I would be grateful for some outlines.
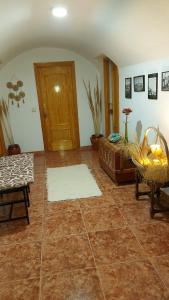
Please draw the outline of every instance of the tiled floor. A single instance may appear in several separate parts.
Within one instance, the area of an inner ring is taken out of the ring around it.
[[[149,202],[145,199],[139,202],[134,199],[134,185],[117,187],[113,183],[99,166],[97,153],[90,150],[82,151],[69,151],[57,153],[48,153],[35,156],[35,182],[31,187],[31,205],[29,209],[30,219],[30,225],[26,225],[25,221],[17,221],[0,225],[0,300],[98,300],[169,300],[169,216],[156,215],[153,221],[149,217]],[[48,203],[45,183],[46,167],[66,166],[85,162],[91,169],[103,194],[102,196],[85,199]],[[14,210],[15,215],[22,213],[22,208],[18,207]]]

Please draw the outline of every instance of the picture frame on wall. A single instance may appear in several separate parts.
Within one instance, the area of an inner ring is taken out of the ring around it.
[[[134,82],[134,92],[140,92],[145,91],[145,75],[139,75],[141,76],[136,76],[133,78]]]
[[[131,77],[129,78],[125,78],[125,98],[130,99],[132,98],[132,78]]]
[[[169,91],[169,71],[164,71],[166,72],[162,72],[161,77],[161,90],[164,91]]]
[[[158,73],[152,73],[154,74],[149,74],[148,77],[148,99],[152,99],[156,100],[158,97]]]

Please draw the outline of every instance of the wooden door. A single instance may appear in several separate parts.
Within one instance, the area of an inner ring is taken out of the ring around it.
[[[113,113],[113,131],[115,132],[119,132],[119,75],[118,66],[116,64],[112,63],[112,90],[113,94],[112,95]]]
[[[104,86],[104,96],[105,116],[105,136],[107,137],[112,131],[115,132],[119,132],[119,77],[118,66],[108,58],[106,57],[104,58],[103,59],[103,66]],[[110,89],[112,94],[112,107],[110,107]],[[111,83],[111,89],[110,88],[110,81]],[[112,129],[111,126],[111,122],[112,124]]]
[[[110,124],[110,105],[109,107],[110,99],[110,92],[109,75],[109,59],[107,58],[103,58],[103,62],[104,86],[104,98],[105,116],[105,135],[107,138],[111,131]]]
[[[34,64],[38,95],[41,119],[45,149],[50,151],[61,150],[75,149],[80,147],[79,136],[78,114],[77,111],[76,86],[75,77],[75,69],[74,62],[55,62],[53,63],[46,63]]]

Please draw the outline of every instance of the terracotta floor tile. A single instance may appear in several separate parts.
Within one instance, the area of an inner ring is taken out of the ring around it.
[[[8,284],[10,283],[3,284],[5,283],[0,283],[0,300],[13,300],[14,298],[14,296],[11,285]]]
[[[34,222],[31,221],[29,225],[28,225],[26,220],[20,220],[22,221],[18,221],[10,222],[5,224],[5,223],[0,224],[0,240],[1,244],[16,243],[16,242],[29,241],[40,241],[42,238],[42,220]]]
[[[0,282],[17,280],[22,279],[39,277],[40,275],[41,257],[41,244],[39,243],[22,243],[20,244],[16,244],[0,246]]]
[[[29,217],[30,217],[30,221],[31,223],[33,219],[40,221],[42,218],[42,216],[44,212],[44,204],[39,204],[41,205],[35,204],[37,205],[32,205],[32,203],[30,203],[30,207],[28,207]],[[21,204],[16,204],[13,206],[13,210],[12,217],[16,217],[25,216],[26,212],[25,211],[25,207],[24,203],[19,203]]]
[[[151,258],[151,261],[159,274],[161,279],[163,280],[167,288],[168,286],[169,288],[169,254],[164,255],[158,256]]]
[[[125,191],[124,193],[123,189],[120,189],[120,191],[114,190],[113,197],[114,202],[116,202],[119,207],[128,206],[130,206],[134,204],[134,205],[136,204],[136,200],[134,194],[134,193],[129,192]]]
[[[21,260],[16,261],[16,262],[11,259],[10,261],[5,262],[5,264],[1,264],[0,267],[0,283],[3,282],[10,282],[16,280],[30,279],[40,277],[41,260],[32,260],[24,258],[21,262]]]
[[[45,188],[41,185],[37,185],[33,186],[32,184],[31,188],[31,192],[37,196],[37,194],[40,198],[40,196],[43,197],[44,189]]]
[[[44,192],[43,195],[39,195],[35,193],[32,193],[31,191],[30,198],[30,202],[31,206],[42,205],[44,204]]]
[[[52,241],[48,241],[44,242],[43,251],[43,259],[42,264],[43,272],[46,272],[55,273],[60,271],[76,269],[89,267],[93,267],[94,263],[91,251],[87,237],[85,235],[81,235],[79,236],[72,236],[60,238],[53,242]]]
[[[137,225],[132,227],[137,237],[145,251],[148,256],[156,256],[166,254],[169,252],[169,228],[168,224],[160,222],[156,223],[153,223],[141,225]]]
[[[118,228],[125,227],[126,225],[124,218],[117,207],[113,206],[108,206],[110,207],[100,207],[89,209],[83,209],[82,212],[84,219],[85,225],[88,232],[104,230],[110,230],[113,228]]]
[[[61,209],[59,210],[54,210],[47,213],[45,219],[45,238],[55,239],[56,238],[60,236],[62,236],[74,234],[78,234],[85,233],[85,229],[80,210],[78,209]]]
[[[125,197],[120,197],[118,201],[117,199],[118,205],[118,206],[123,208],[124,207],[135,207],[142,208],[147,207],[149,211],[150,205],[150,201],[148,197],[147,196],[143,198],[138,201],[131,195],[130,194]]]
[[[18,243],[6,245],[0,245],[0,261],[1,263],[11,259],[17,260],[21,260],[25,258],[30,259],[40,259],[41,255],[41,243],[39,242],[21,242],[23,243]]]
[[[150,224],[164,222],[166,223],[169,223],[169,214],[165,213],[164,214],[160,213],[156,214],[153,219],[151,218],[150,213],[150,206],[149,202],[143,203],[144,202],[139,202],[134,205],[126,206],[121,207],[121,211],[128,223],[128,224],[135,225],[143,225],[147,223],[152,223]]]
[[[104,192],[102,196],[97,197],[93,197],[82,199],[79,200],[80,207],[83,209],[93,208],[100,207],[106,207],[112,205],[116,205],[116,203],[113,199],[112,193],[110,192]]]
[[[42,299],[45,300],[49,299],[56,300],[68,299],[71,300],[79,299],[90,300],[103,300],[104,298],[100,286],[99,280],[95,269],[88,269],[84,270],[78,270],[71,272],[63,273],[59,273],[52,277],[51,276],[43,278],[42,283],[42,292],[43,296]]]
[[[125,218],[129,224],[138,224],[152,223],[152,219],[151,219],[149,207],[144,205],[142,208],[140,208],[136,205],[133,205],[129,207],[126,206],[122,208],[121,209],[122,212]]]
[[[103,290],[105,294],[107,300],[144,300],[167,300],[169,295],[167,289],[163,285],[153,267],[148,261],[141,260],[129,263],[123,263],[99,267],[99,272],[102,284]]]
[[[130,260],[131,261],[137,259],[143,255],[143,252],[138,243],[135,237],[131,231],[127,228],[122,228],[124,229],[114,229],[110,231],[100,231],[93,233],[89,233],[89,236],[91,243],[94,255],[96,262],[97,265],[104,264],[109,264],[113,262]]]
[[[26,280],[16,281],[11,283],[5,284],[0,284],[0,299],[3,300],[38,300],[39,298],[39,291],[40,279],[28,279]]]
[[[169,294],[162,285],[162,280],[168,289],[169,265],[169,215],[156,214],[153,220],[149,219],[149,210],[150,204],[146,196],[137,202],[135,198],[135,185],[116,186],[110,178],[99,165],[98,152],[88,149],[82,150],[48,152],[36,153],[34,163],[35,182],[30,187],[30,206],[29,210],[30,226],[23,220],[8,223],[0,224],[0,300],[40,300],[44,299],[55,300],[82,300],[111,300],[115,299],[134,300],[169,300]],[[46,167],[54,167],[65,166],[81,163],[86,164],[90,169],[96,181],[102,192],[102,196],[49,203],[47,199],[46,176]],[[14,215],[20,215],[23,209],[14,208]],[[88,237],[84,232],[87,226],[89,232],[90,244]],[[39,293],[40,281],[42,285],[41,297]],[[4,211],[0,210],[0,217],[4,216]],[[144,190],[147,186],[143,185],[140,189]],[[146,256],[152,263],[145,261]],[[106,298],[102,293],[104,288]],[[123,216],[127,223],[123,221]],[[97,264],[97,272],[95,268]]]
[[[56,212],[61,209],[79,209],[80,205],[78,200],[65,200],[65,201],[49,202],[47,202],[46,207],[46,212],[47,214],[50,213]]]
[[[99,183],[101,190],[105,191],[104,192],[112,190],[115,188],[115,184],[113,182],[97,180],[99,181]]]
[[[40,282],[39,278],[35,279],[35,278],[33,279],[29,279],[16,281],[12,283],[12,298],[10,299],[17,300],[32,300],[39,299],[39,292]]]

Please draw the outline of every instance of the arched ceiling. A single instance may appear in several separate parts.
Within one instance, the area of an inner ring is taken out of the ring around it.
[[[73,50],[91,59],[95,58],[101,55],[106,55],[120,66],[138,63],[148,60],[160,59],[169,57],[169,35],[168,31],[169,25],[169,0],[65,0],[27,0],[0,0],[0,62],[4,64],[20,53],[31,48],[53,46],[51,47],[63,48]],[[57,19],[52,16],[51,9],[58,5],[62,5],[68,8],[68,16],[63,19]]]

